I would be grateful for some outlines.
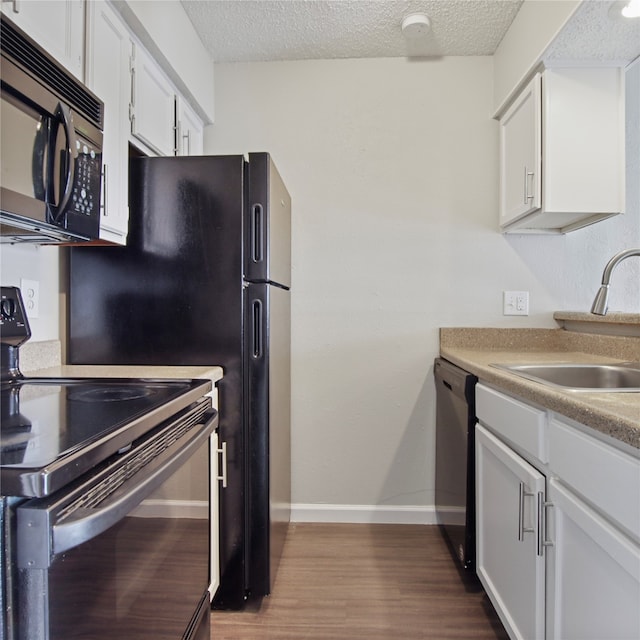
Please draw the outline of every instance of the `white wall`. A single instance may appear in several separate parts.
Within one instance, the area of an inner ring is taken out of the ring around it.
[[[551,314],[558,309],[588,310],[606,260],[622,248],[640,245],[637,203],[634,213],[562,237],[502,236],[497,231],[497,124],[491,117],[493,109],[492,60],[488,58],[447,58],[435,61],[411,62],[401,59],[282,62],[216,65],[216,123],[207,129],[206,150],[212,153],[271,152],[293,198],[293,356],[293,501],[300,504],[403,506],[418,513],[433,503],[434,394],[431,364],[438,351],[439,326],[555,326]],[[530,290],[531,316],[508,319],[501,314],[501,296],[504,289]],[[640,311],[639,295],[613,301],[612,309]],[[615,290],[625,278],[616,274]]]
[[[21,279],[36,280],[39,284],[39,318],[28,317],[32,335],[31,341],[35,342],[59,339],[61,331],[59,318],[60,306],[60,252],[65,250],[53,246],[10,245],[0,244],[0,285],[21,287]]]

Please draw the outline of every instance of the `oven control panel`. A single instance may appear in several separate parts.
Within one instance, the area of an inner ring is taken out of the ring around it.
[[[20,289],[16,287],[6,287],[2,286],[0,296],[0,331],[1,341],[2,345],[18,346],[24,343],[31,337],[31,333],[21,294]]]

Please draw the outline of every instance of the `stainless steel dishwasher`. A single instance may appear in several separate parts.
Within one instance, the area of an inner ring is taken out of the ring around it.
[[[459,559],[464,569],[475,573],[475,473],[474,450],[475,406],[475,388],[477,377],[441,358],[435,358],[434,373],[436,388],[436,481],[435,502],[438,523],[452,549],[454,556]]]

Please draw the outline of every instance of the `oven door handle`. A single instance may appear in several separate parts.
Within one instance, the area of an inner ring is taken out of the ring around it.
[[[194,436],[176,452],[171,446],[160,456],[158,465],[149,464],[150,469],[144,467],[128,480],[111,496],[105,500],[95,509],[78,509],[77,514],[65,521],[52,527],[52,551],[55,556],[96,537],[121,520],[155,490],[159,487],[205,443],[212,433],[217,414],[208,420]]]
[[[55,556],[93,539],[124,518],[155,490],[159,487],[207,441],[217,426],[218,416],[216,410],[205,414],[205,421],[196,425],[186,434],[167,448],[127,479],[114,491],[94,507],[80,507],[59,522],[56,507],[48,508],[31,507],[27,504],[17,509],[17,528],[20,542],[17,549],[17,566],[22,569],[48,569]]]

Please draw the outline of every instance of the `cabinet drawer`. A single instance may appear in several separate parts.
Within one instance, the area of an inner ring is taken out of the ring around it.
[[[629,455],[554,418],[549,424],[549,466],[551,471],[561,479],[562,483],[571,488],[594,506],[608,519],[622,526],[636,539],[640,540],[640,461]]]
[[[521,402],[482,385],[476,385],[476,414],[480,422],[539,460],[543,462],[547,462],[547,456],[545,442],[545,412],[527,405]]]

